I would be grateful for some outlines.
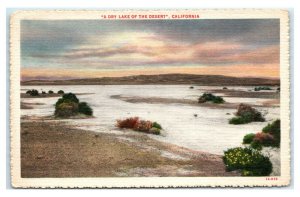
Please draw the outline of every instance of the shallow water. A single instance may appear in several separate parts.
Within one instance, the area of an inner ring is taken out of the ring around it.
[[[244,135],[248,133],[255,133],[260,131],[267,123],[265,122],[257,122],[244,125],[229,125],[228,121],[236,110],[232,109],[214,109],[203,107],[192,106],[181,104],[160,104],[132,103],[110,98],[113,95],[119,95],[149,97],[156,97],[186,99],[196,99],[203,93],[210,89],[223,88],[221,87],[195,86],[191,90],[189,85],[87,85],[83,86],[80,85],[76,86],[22,86],[22,92],[27,91],[24,89],[35,89],[47,91],[51,89],[55,92],[61,89],[66,92],[81,93],[93,93],[86,95],[78,95],[79,100],[89,103],[93,109],[95,118],[89,119],[76,119],[69,122],[77,127],[99,132],[109,132],[113,133],[126,134],[115,127],[116,119],[122,119],[128,117],[137,116],[143,119],[159,122],[164,129],[162,136],[148,135],[151,137],[161,141],[167,142],[195,150],[203,151],[216,154],[222,154],[227,148],[240,146]],[[21,110],[21,115],[52,115],[54,112],[54,104],[58,98],[22,98],[22,101],[30,103],[45,103],[45,105],[34,105],[35,109]],[[280,117],[279,112],[279,107],[258,108],[265,115],[267,122],[270,122]],[[226,102],[240,102],[259,105],[269,99],[245,98],[236,98],[226,97]],[[252,87],[228,87],[232,89],[246,90],[253,89]],[[197,113],[197,117],[193,116]]]

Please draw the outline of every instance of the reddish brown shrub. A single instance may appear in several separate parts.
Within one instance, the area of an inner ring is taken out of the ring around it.
[[[122,120],[117,120],[117,122],[116,126],[120,128],[125,128],[134,129],[132,130],[148,133],[158,135],[160,134],[160,130],[162,129],[161,125],[156,122],[146,121],[148,120],[141,120],[137,117],[132,117]]]
[[[137,122],[137,125],[136,123],[133,129],[139,131],[146,132],[150,132],[148,131],[152,128],[152,124],[154,124],[150,121],[147,121],[141,120]]]
[[[268,146],[272,145],[274,142],[274,138],[271,134],[267,133],[259,132],[260,133],[256,133],[254,139],[252,140],[261,144],[261,145]]]
[[[117,120],[117,124],[116,126],[120,128],[130,128],[132,129],[136,127],[136,126],[139,122],[139,118],[137,117],[130,117],[132,118],[128,118],[124,120]]]

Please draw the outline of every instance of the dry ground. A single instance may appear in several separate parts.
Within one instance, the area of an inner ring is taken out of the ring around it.
[[[222,160],[220,156],[191,150],[157,141],[150,138],[145,134],[138,133],[137,135],[130,133],[126,135],[99,133],[77,129],[71,127],[59,121],[39,120],[22,120],[21,127],[21,177],[86,177],[151,176],[239,176],[238,172],[226,172]]]

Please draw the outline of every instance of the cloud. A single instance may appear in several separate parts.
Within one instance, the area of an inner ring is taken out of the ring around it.
[[[136,69],[149,72],[151,68],[165,72],[165,68],[176,71],[185,72],[184,68],[192,67],[199,70],[204,69],[206,73],[209,70],[217,72],[221,70],[227,72],[224,67],[240,66],[246,69],[235,69],[242,72],[251,67],[252,71],[257,70],[257,74],[268,66],[272,69],[279,69],[279,19],[247,19],[237,20],[171,20],[111,21],[93,20],[79,21],[73,20],[67,21],[22,21],[21,28],[21,38],[22,68],[41,70],[47,68],[61,71],[66,74],[60,77],[87,75],[85,70],[91,69],[91,74],[96,73],[102,76],[103,72],[109,75],[114,72],[118,72],[123,69],[131,72]],[[24,72],[25,75],[31,75],[31,72]],[[197,72],[193,69],[186,69],[192,72]],[[67,72],[74,70],[80,72]],[[43,71],[39,74],[43,77]]]
[[[279,45],[249,47],[249,45],[233,43],[231,42],[206,42],[194,43],[172,42],[172,40],[162,38],[161,36],[152,33],[148,34],[143,32],[139,33],[140,32],[126,32],[121,34],[116,34],[103,37],[98,37],[98,36],[90,38],[82,45],[75,46],[75,48],[68,50],[58,57],[65,63],[75,63],[79,61],[86,64],[88,66],[97,65],[101,68],[101,65],[124,66],[167,65],[182,64],[180,65],[191,64],[219,65],[238,64],[252,64],[254,65],[270,63],[279,63]],[[48,58],[53,58],[53,56],[49,54]]]

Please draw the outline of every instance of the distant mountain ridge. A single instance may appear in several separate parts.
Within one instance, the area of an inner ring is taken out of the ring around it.
[[[162,74],[160,75],[141,75],[118,77],[113,77],[91,78],[80,79],[58,80],[38,80],[22,81],[20,85],[136,85],[159,84],[166,85],[179,84],[202,85],[206,85],[211,86],[215,85],[226,86],[232,85],[235,86],[242,85],[246,86],[257,85],[280,85],[280,79],[259,78],[247,77],[233,77],[218,75],[204,75],[182,74]]]

